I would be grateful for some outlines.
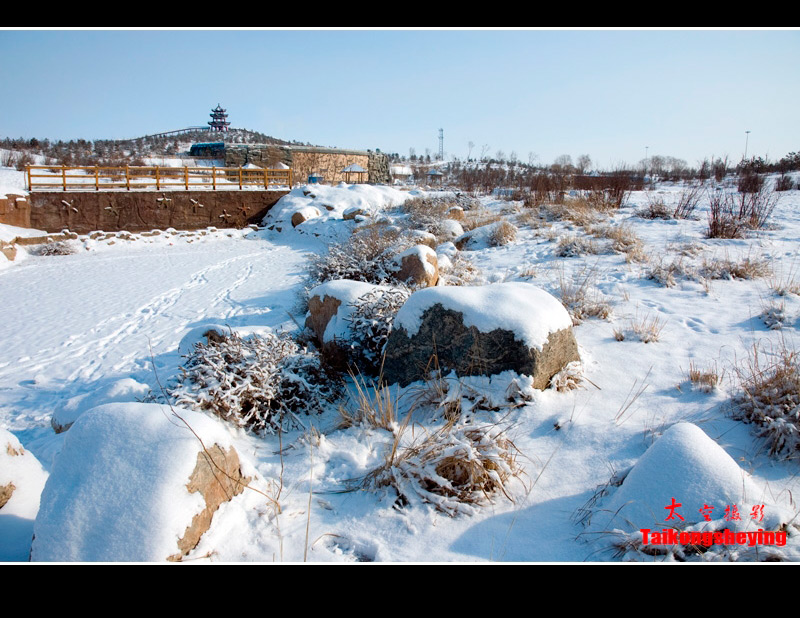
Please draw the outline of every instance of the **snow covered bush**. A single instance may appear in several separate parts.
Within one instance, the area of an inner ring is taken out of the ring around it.
[[[38,247],[33,251],[34,254],[40,256],[55,256],[72,255],[77,253],[77,250],[74,244],[64,241],[58,241],[45,244]]]
[[[765,354],[755,346],[746,365],[738,371],[742,391],[734,397],[734,417],[757,426],[759,436],[768,439],[770,455],[779,455],[788,459],[798,457],[797,452],[800,447],[800,358],[797,352],[784,348],[774,354],[774,358],[764,366]]]
[[[505,487],[510,480],[520,474],[521,470],[517,463],[518,450],[500,426],[492,424],[481,424],[458,426],[448,424],[438,430],[428,433],[425,437],[405,446],[398,444],[403,435],[398,435],[384,465],[368,475],[364,485],[374,489],[391,486],[397,493],[399,505],[431,504],[438,510],[451,516],[474,513],[480,505],[490,502],[493,495],[501,493],[508,499],[512,499]]]
[[[345,279],[376,284],[383,284],[391,279],[394,268],[394,257],[398,252],[401,234],[398,228],[381,224],[366,227],[357,231],[344,242],[330,246],[327,254],[312,257],[310,268],[310,284],[309,289],[327,281]]]
[[[352,339],[350,343],[350,347],[355,356],[356,363],[360,370],[370,375],[375,375],[379,372],[383,356],[384,348],[397,313],[411,294],[410,290],[404,287],[388,288],[376,288],[360,297],[351,304],[353,308],[350,317]]]
[[[328,376],[318,357],[302,348],[287,335],[254,335],[245,339],[232,331],[228,336],[204,344],[196,343],[184,366],[177,385],[167,391],[175,404],[212,412],[227,421],[258,434],[273,433],[282,430],[303,428],[302,415],[320,414],[326,405],[338,397],[340,390],[337,382]]]

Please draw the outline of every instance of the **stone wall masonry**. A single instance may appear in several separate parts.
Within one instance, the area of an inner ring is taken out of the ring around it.
[[[0,223],[21,227],[30,227],[30,204],[29,199],[25,196],[14,194],[9,194],[4,196],[0,193]]]
[[[269,210],[287,191],[242,190],[238,191],[180,191],[96,192],[33,192],[27,197],[30,205],[29,219],[24,226],[55,233],[67,229],[74,233],[85,234],[95,230],[136,232],[172,228],[185,230],[200,229],[212,226],[222,228],[231,227],[240,228],[252,224],[259,224]],[[1,216],[0,223],[10,223]]]
[[[251,144],[226,146],[225,155],[225,167],[241,167],[251,164],[267,168],[280,162],[292,168],[294,182],[300,184],[305,183],[312,172],[316,172],[324,177],[324,182],[330,184],[349,181],[358,182],[358,175],[352,174],[347,177],[340,171],[351,164],[357,164],[367,170],[361,181],[376,184],[389,184],[391,180],[388,156],[379,152],[292,146],[294,147]]]

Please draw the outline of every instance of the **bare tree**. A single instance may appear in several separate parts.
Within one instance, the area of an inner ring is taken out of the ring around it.
[[[471,159],[471,153],[475,145],[473,141],[469,141],[468,144],[468,160]]]
[[[580,174],[582,175],[591,168],[591,157],[587,154],[583,154],[578,157],[576,162],[576,166]]]

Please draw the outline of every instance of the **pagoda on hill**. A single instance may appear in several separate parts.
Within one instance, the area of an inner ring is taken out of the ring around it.
[[[216,108],[213,109],[210,115],[212,117],[212,121],[208,122],[211,131],[227,132],[231,123],[227,119],[227,114],[225,109],[224,109],[218,104]]]

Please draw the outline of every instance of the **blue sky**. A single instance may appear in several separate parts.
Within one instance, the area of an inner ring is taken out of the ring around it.
[[[597,167],[608,168],[658,154],[682,158],[692,165],[704,157],[727,154],[733,161],[742,157],[748,129],[748,154],[776,158],[800,149],[798,106],[800,99],[800,30],[240,30],[0,30],[0,136],[60,139],[126,138],[207,123],[211,109],[219,103],[228,110],[232,127],[254,129],[279,138],[332,146],[421,154],[438,152],[438,129],[444,129],[444,151],[464,159],[473,141],[472,155],[515,152],[520,160],[548,163],[561,154],[589,154]]]

